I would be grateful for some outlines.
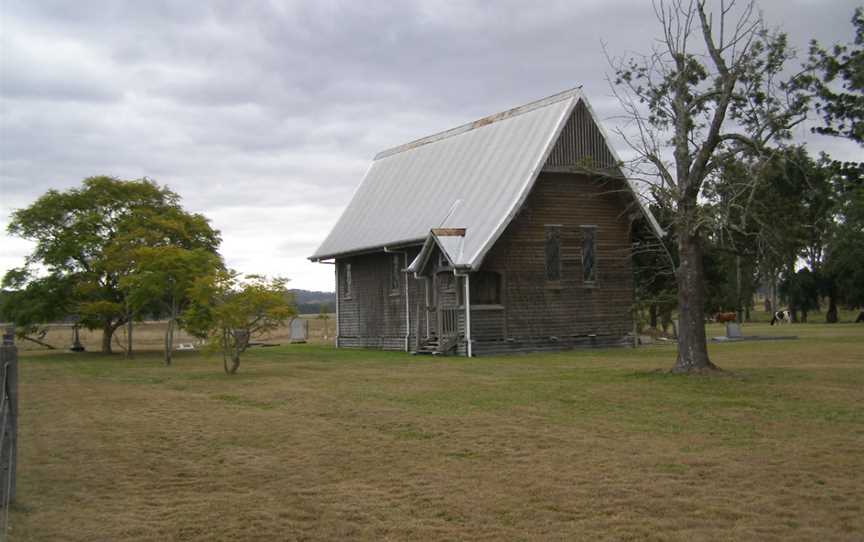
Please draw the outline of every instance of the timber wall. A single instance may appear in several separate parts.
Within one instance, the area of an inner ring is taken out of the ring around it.
[[[632,327],[631,309],[633,296],[628,198],[622,181],[613,179],[599,180],[586,175],[543,171],[517,215],[487,255],[482,268],[501,275],[501,304],[472,307],[473,352],[477,355],[623,345]],[[398,291],[391,289],[392,253],[381,252],[336,260],[341,276],[336,288],[339,296],[339,346],[405,350],[405,289],[402,281]],[[421,339],[426,337],[427,317],[433,334],[435,330],[434,313],[426,312],[426,281],[402,273],[399,280],[408,282],[410,318],[409,351],[416,349],[418,328]],[[463,280],[452,277],[452,271],[434,267],[429,285],[430,303],[438,307],[457,307]],[[547,282],[545,268],[545,234],[547,225],[560,226],[561,280]],[[584,283],[582,277],[582,226],[596,227],[596,280],[591,284]],[[347,262],[352,266],[351,296],[347,296],[342,276]],[[459,335],[464,338],[465,321],[463,309],[458,316]],[[412,261],[420,249],[412,246],[408,251],[408,262]],[[462,339],[455,352],[464,356],[467,347]],[[405,255],[399,254],[401,267],[405,267]]]
[[[391,350],[405,350],[405,332],[410,331],[409,348],[414,349],[418,305],[425,307],[425,282],[400,272],[400,287],[396,290],[391,288],[392,257],[399,256],[401,270],[406,267],[404,254],[380,252],[336,260],[339,276],[337,283],[337,294],[339,298],[339,347],[377,348]],[[351,263],[351,292],[348,296],[344,279],[345,265]],[[410,329],[406,330],[405,280],[407,280],[410,312]],[[419,248],[407,248],[409,264],[417,254]],[[420,311],[421,329],[425,330],[426,311]]]
[[[584,174],[542,172],[521,210],[486,257],[482,269],[501,273],[503,311],[472,310],[472,332],[475,354],[562,349],[583,346],[606,346],[622,344],[632,325],[631,309],[633,298],[630,235],[630,223],[626,212],[627,204],[623,181],[611,179],[599,181]],[[547,282],[545,268],[545,228],[548,224],[560,226],[561,280]],[[582,277],[582,226],[596,226],[596,279],[592,285],[584,283]]]

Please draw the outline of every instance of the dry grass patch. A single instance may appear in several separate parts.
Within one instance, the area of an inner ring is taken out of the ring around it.
[[[166,321],[148,321],[144,322],[136,322],[133,328],[133,344],[136,350],[159,350],[163,348],[165,332],[167,325]],[[332,314],[327,321],[312,315],[299,316],[308,322],[308,342],[318,344],[331,344],[334,338],[335,326]],[[51,324],[44,327],[45,335],[41,337],[42,341],[60,350],[67,350],[73,341],[73,327],[69,324]],[[79,332],[80,343],[89,351],[98,352],[101,348],[102,330],[89,330],[81,328]],[[290,328],[286,325],[271,332],[264,337],[256,337],[255,340],[282,344],[287,344],[290,339]],[[113,349],[121,353],[127,343],[127,328],[121,327],[114,334]],[[186,343],[194,344],[198,339],[182,329],[175,329],[174,346]],[[19,342],[19,348],[28,351],[42,351],[44,347],[29,341],[24,340]]]
[[[726,540],[861,540],[864,530],[864,327],[810,325],[784,329],[803,336],[800,341],[728,344],[712,346],[712,359],[735,376],[687,378],[654,371],[671,366],[673,352],[668,346],[493,358],[417,358],[398,353],[339,351],[309,345],[250,351],[236,377],[223,376],[218,362],[181,352],[174,367],[161,367],[156,354],[127,362],[116,356],[58,354],[23,357],[21,372],[22,401],[19,500],[11,516],[12,540],[233,540],[432,539],[525,540],[541,539]]]

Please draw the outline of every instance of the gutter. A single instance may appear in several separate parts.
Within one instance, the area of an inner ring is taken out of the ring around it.
[[[349,257],[379,252],[383,250],[393,252],[392,250],[388,250],[388,247],[400,247],[404,248],[416,246],[424,244],[426,238],[417,238],[415,239],[409,239],[393,241],[385,245],[378,244],[330,254],[316,254],[306,258],[312,262],[320,262],[323,260]]]

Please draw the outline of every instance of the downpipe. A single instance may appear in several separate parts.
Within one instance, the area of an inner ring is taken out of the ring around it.
[[[470,272],[460,273],[454,269],[454,276],[459,277],[464,277],[465,318],[465,328],[466,350],[467,357],[473,357],[473,351],[471,333],[471,310],[470,287]]]

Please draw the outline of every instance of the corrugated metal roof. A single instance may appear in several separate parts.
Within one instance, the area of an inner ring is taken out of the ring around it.
[[[578,88],[379,153],[353,198],[326,239],[310,259],[317,260],[389,246],[425,241],[433,228],[465,228],[465,235],[450,255],[459,258],[453,265],[478,268],[484,256],[506,227],[529,192],[570,112],[583,96]]]

